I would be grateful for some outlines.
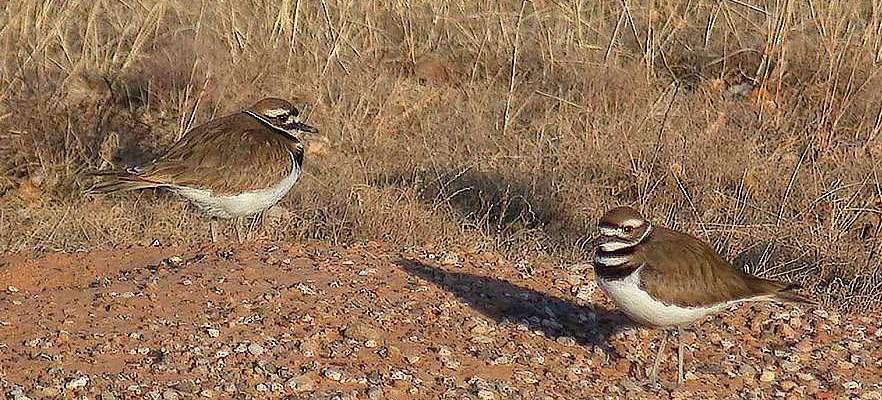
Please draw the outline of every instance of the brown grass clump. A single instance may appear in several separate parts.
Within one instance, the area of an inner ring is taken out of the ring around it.
[[[882,87],[877,66],[882,52],[881,11],[860,1],[831,2],[822,6],[792,1],[733,2],[669,0],[650,2],[567,3],[544,1],[504,2],[245,2],[43,2],[13,0],[0,7],[0,242],[4,251],[86,248],[104,244],[205,239],[208,222],[171,196],[139,193],[103,199],[82,198],[88,170],[136,165],[156,156],[189,128],[266,96],[310,98],[309,120],[321,127],[328,140],[311,147],[304,178],[284,203],[288,211],[268,220],[260,234],[277,240],[390,241],[400,244],[500,249],[515,257],[540,258],[554,263],[585,259],[595,220],[607,207],[633,203],[652,217],[709,239],[721,252],[763,275],[802,281],[828,305],[846,309],[878,308],[882,299],[882,178]]]

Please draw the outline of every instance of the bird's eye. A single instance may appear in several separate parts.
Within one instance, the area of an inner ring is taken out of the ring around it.
[[[631,234],[633,232],[634,228],[630,226],[623,226],[622,229],[623,233],[627,234]]]

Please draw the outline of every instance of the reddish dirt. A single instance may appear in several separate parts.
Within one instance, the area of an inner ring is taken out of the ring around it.
[[[645,371],[651,364],[659,331],[630,326],[595,286],[589,266],[534,265],[505,259],[493,253],[434,252],[424,249],[397,249],[375,243],[343,247],[317,243],[304,245],[251,244],[198,247],[140,247],[37,257],[5,255],[0,260],[0,387],[8,398],[201,398],[406,399],[511,399],[781,397],[882,399],[882,324],[877,314],[856,316],[767,304],[744,307],[715,316],[687,332],[687,383],[676,388],[675,346],[670,346],[661,373],[663,387],[657,390],[645,384]]]

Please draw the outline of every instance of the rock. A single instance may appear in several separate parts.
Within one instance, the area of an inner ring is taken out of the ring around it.
[[[307,339],[300,342],[299,346],[299,350],[304,356],[309,357],[313,357],[317,355],[319,351],[319,346],[316,341]]]
[[[756,368],[749,364],[740,364],[739,371],[742,377],[746,379],[752,380],[757,376],[758,372]]]
[[[461,362],[459,361],[446,356],[440,356],[439,359],[445,368],[452,369],[450,370],[455,370],[459,368],[461,364]]]
[[[178,383],[172,386],[176,390],[187,393],[194,393],[198,391],[198,386],[191,381],[186,380]]]
[[[207,328],[206,331],[209,337],[214,338],[218,338],[220,334],[220,330],[215,328]]]
[[[573,293],[575,297],[581,300],[586,301],[591,299],[595,291],[594,287],[586,285],[577,286],[572,289]]]
[[[452,352],[450,348],[445,346],[439,346],[436,350],[439,355],[442,356],[449,356],[453,353]]]
[[[89,382],[89,378],[86,376],[81,376],[76,378],[75,378],[68,382],[65,386],[66,389],[71,390],[81,388],[87,386]]]
[[[103,392],[99,395],[99,399],[102,400],[117,400],[117,396],[111,392]]]
[[[285,382],[285,386],[291,389],[296,392],[302,392],[311,391],[315,389],[316,385],[315,379],[311,373],[306,374],[294,377]]]
[[[375,328],[366,324],[354,324],[347,327],[343,332],[344,337],[362,342],[370,340],[377,342],[381,341],[381,336]]]
[[[635,381],[626,378],[621,381],[622,387],[623,387],[628,391],[639,391],[641,388],[639,384],[638,385]]]
[[[163,391],[162,395],[162,399],[165,400],[176,400],[180,398],[179,394],[174,390],[170,389],[167,389]]]
[[[60,396],[61,392],[58,388],[54,387],[46,387],[39,389],[37,393],[38,397],[49,398],[56,398]],[[108,393],[111,395],[113,393]],[[113,400],[112,398],[108,400]]]
[[[774,371],[770,370],[765,370],[760,376],[759,380],[762,382],[769,383],[775,381],[776,377],[776,373]]]
[[[860,388],[861,387],[861,383],[854,381],[848,381],[842,384],[842,386],[846,389],[851,390],[855,390]]]
[[[405,359],[406,361],[411,364],[417,364],[421,359],[421,357],[417,355],[409,355],[405,357]]]
[[[326,369],[322,371],[322,375],[325,377],[334,381],[339,381],[343,378],[343,374],[340,370],[332,368],[326,368]]]
[[[13,399],[17,399],[22,397],[26,395],[24,395],[24,391],[22,387],[16,385],[8,392],[8,396]]]
[[[374,386],[370,388],[369,388],[367,392],[367,395],[370,400],[375,400],[382,399],[384,394],[382,388],[378,386]]]
[[[777,330],[779,336],[790,340],[794,339],[797,335],[793,328],[788,324],[780,324]]]
[[[781,366],[784,371],[791,372],[795,372],[800,371],[801,367],[800,363],[796,362],[786,361],[781,362]]]
[[[494,400],[496,397],[494,392],[486,389],[481,389],[477,391],[477,395],[478,399],[483,400]]]
[[[266,351],[264,347],[257,343],[252,343],[247,346],[247,349],[248,353],[254,356],[259,356],[263,355]]]
[[[860,398],[862,400],[882,400],[882,392],[873,390],[875,391],[868,391],[863,393]]]
[[[519,371],[514,371],[514,379],[517,381],[528,384],[534,384],[540,382],[536,377],[532,371],[526,370]]]
[[[483,344],[489,344],[494,342],[496,340],[492,337],[483,335],[477,335],[470,338],[470,342],[474,343]]]
[[[223,358],[227,357],[231,354],[232,350],[232,349],[227,346],[224,346],[215,353],[215,357],[218,358]]]
[[[556,338],[556,342],[564,346],[571,347],[576,345],[576,341],[573,337],[567,336],[560,336]]]
[[[797,376],[801,381],[807,382],[811,381],[815,379],[813,375],[808,373],[798,373]]]

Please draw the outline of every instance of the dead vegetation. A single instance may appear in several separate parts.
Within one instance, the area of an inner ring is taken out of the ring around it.
[[[304,178],[284,203],[289,211],[267,221],[259,234],[275,240],[388,241],[398,244],[500,249],[511,255],[560,263],[586,259],[595,219],[607,208],[622,203],[634,204],[659,221],[667,221],[713,242],[722,253],[761,273],[802,281],[828,305],[846,309],[878,308],[882,299],[882,178],[882,86],[878,72],[882,43],[882,4],[859,2],[734,1],[568,2],[537,0],[518,2],[375,2],[305,1],[197,2],[164,1],[112,2],[45,2],[10,0],[0,10],[0,246],[4,251],[80,249],[94,246],[207,239],[207,222],[170,196],[141,193],[103,199],[82,198],[79,191],[89,183],[85,171],[138,164],[155,156],[189,128],[268,95],[311,99],[309,117],[329,139],[309,155]]]

